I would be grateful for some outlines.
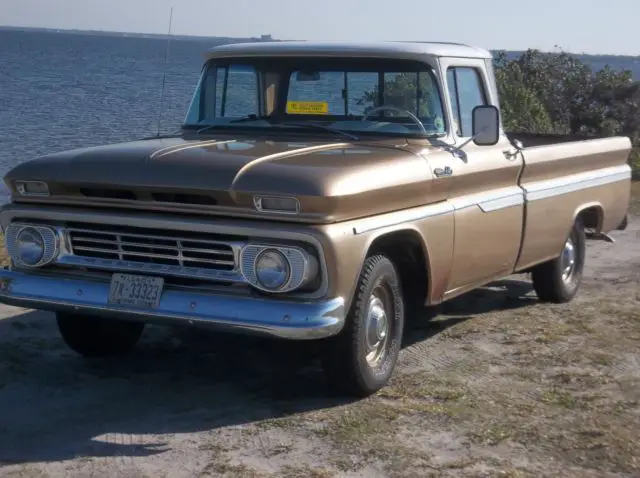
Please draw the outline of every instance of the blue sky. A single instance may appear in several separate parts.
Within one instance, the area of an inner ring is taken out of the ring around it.
[[[166,33],[170,7],[174,6],[173,33],[180,34],[223,36],[255,36],[269,33],[280,39],[331,40],[399,40],[458,41],[492,49],[524,49],[528,47],[551,51],[557,45],[567,51],[578,52],[640,55],[640,38],[637,33],[640,23],[640,0],[537,0],[533,1],[495,0],[438,0],[100,0],[0,0],[0,24],[13,25],[160,33]]]

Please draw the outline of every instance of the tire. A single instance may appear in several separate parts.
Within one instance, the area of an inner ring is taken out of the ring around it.
[[[322,359],[324,371],[330,385],[338,393],[360,398],[372,395],[387,384],[394,370],[401,346],[405,319],[405,308],[399,276],[392,262],[385,255],[375,255],[367,258],[363,266],[352,305],[343,329],[336,337],[326,340],[322,352]],[[377,341],[380,347],[372,347]]]
[[[572,300],[578,291],[582,279],[586,246],[584,226],[579,216],[575,222],[559,256],[555,259],[539,265],[533,268],[532,273],[533,286],[537,295],[542,301],[556,303],[566,303]]]
[[[113,320],[95,316],[82,316],[73,314],[57,313],[56,318],[58,328],[64,342],[73,350],[80,355],[89,358],[106,357],[122,355],[130,351],[137,343],[146,325],[142,322],[132,322],[120,320]]]

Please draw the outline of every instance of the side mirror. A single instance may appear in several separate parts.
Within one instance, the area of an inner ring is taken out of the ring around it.
[[[497,144],[499,140],[499,128],[500,120],[498,108],[492,105],[481,105],[474,108],[472,112],[472,130],[473,140],[476,145],[487,146],[491,146]]]

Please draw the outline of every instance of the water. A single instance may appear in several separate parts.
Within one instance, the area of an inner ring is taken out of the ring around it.
[[[14,165],[37,156],[67,149],[135,139],[156,133],[157,128],[166,41],[155,39],[99,36],[36,32],[0,31],[0,143],[2,147],[0,158],[0,176]],[[215,45],[215,41],[181,40],[171,42],[166,73],[166,85],[161,130],[167,132],[175,130],[183,121],[202,66],[202,52]],[[624,64],[630,69],[635,64]]]
[[[37,156],[67,149],[136,139],[156,133],[163,73],[166,69],[166,87],[162,111],[161,130],[167,132],[177,129],[184,119],[202,67],[202,52],[215,45],[215,41],[187,40],[173,41],[170,45],[167,67],[163,66],[167,42],[159,39],[152,39],[36,32],[0,31],[0,141],[3,153],[0,157],[0,175],[4,175],[14,165]],[[350,86],[356,101],[372,83],[366,78]],[[331,108],[342,105],[341,90],[331,91],[327,88]],[[365,106],[352,104],[349,111],[356,113]]]
[[[162,83],[163,64],[166,45],[165,41],[154,39],[5,31],[0,33],[0,141],[3,149],[0,158],[0,174],[4,175],[12,166],[37,156],[71,148],[96,145],[139,138],[156,132]],[[176,41],[170,44],[166,81],[166,89],[161,127],[163,131],[172,131],[182,122],[201,70],[202,60],[201,53],[213,44],[200,41]]]

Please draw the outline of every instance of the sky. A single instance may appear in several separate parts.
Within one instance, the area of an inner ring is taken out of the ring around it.
[[[519,50],[536,48],[547,51],[561,50],[576,53],[640,55],[640,38],[637,34],[640,17],[640,0],[519,0],[454,0],[220,0],[0,0],[0,25],[154,33],[167,33],[170,8],[174,7],[172,34],[245,37],[269,34],[278,39],[358,41],[399,40],[444,41],[460,42],[491,49]]]

